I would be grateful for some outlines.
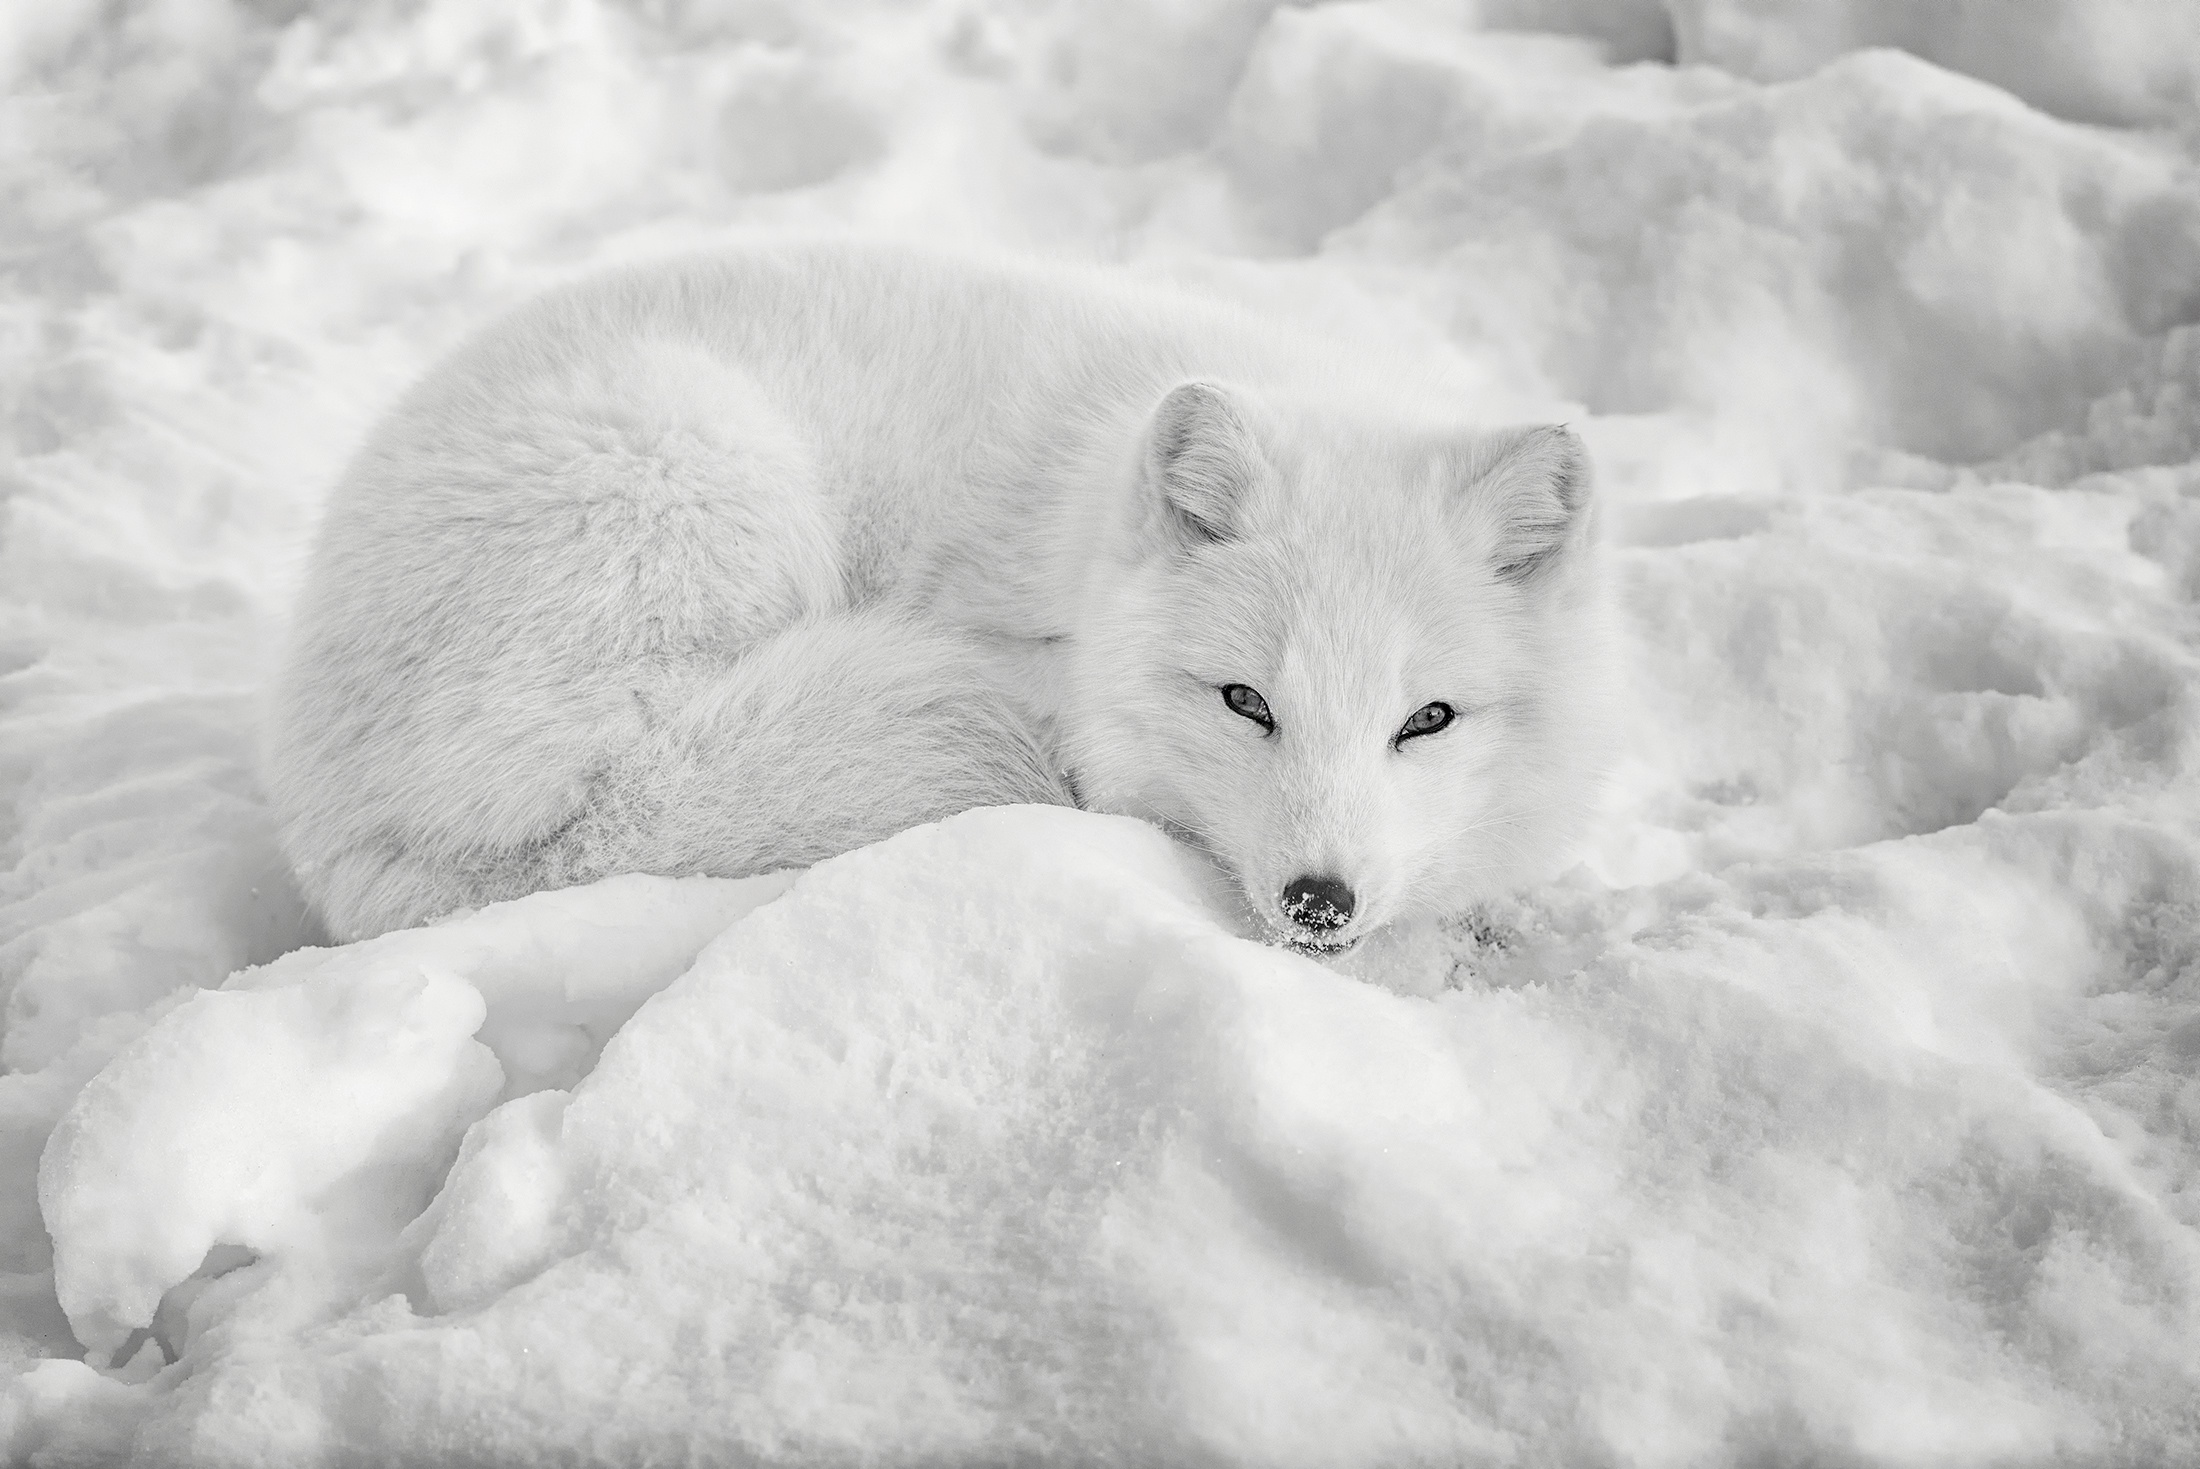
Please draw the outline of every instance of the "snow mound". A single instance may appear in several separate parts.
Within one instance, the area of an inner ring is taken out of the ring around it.
[[[454,1441],[529,1461],[584,1441],[600,1462],[1033,1459],[1393,1462],[1504,1455],[1677,1464],[1814,1442],[1874,1461],[2102,1449],[2121,1428],[2161,1447],[2199,1448],[2185,1343],[2200,1325],[2200,1251],[2078,1109],[2027,1075],[2097,936],[2041,868],[2080,852],[2130,860],[2126,832],[2008,822],[1974,836],[1699,883],[1684,918],[1602,948],[1567,985],[1463,981],[1431,998],[1401,995],[1238,937],[1212,915],[1221,884],[1167,838],[1128,820],[1028,807],[970,814],[822,865],[725,932],[614,1036],[584,1080],[488,1106],[499,1069],[468,1037],[484,1007],[470,984],[502,929],[538,955],[607,914],[651,906],[688,924],[660,961],[754,900],[729,885],[622,884],[530,899],[443,927],[296,960],[174,1009],[86,1090],[49,1149],[44,1189],[64,1299],[79,1337],[105,1350],[172,1288],[194,1285],[134,1441],[178,1464],[423,1462]],[[240,1062],[248,1046],[312,1067],[310,1079]],[[1547,915],[1594,943],[1600,914]],[[628,927],[587,955],[598,968],[635,936]],[[88,1370],[55,1363],[77,1392],[101,1390]],[[433,1205],[413,1214],[470,1125]]]
[[[2081,121],[2124,124],[2164,120],[2192,107],[2200,90],[2200,5],[2188,0],[2004,0],[1985,6],[1958,0],[1670,0],[1678,56],[1764,81],[1792,80],[1844,52],[1871,47],[1898,47],[1950,69],[1990,81],[2046,111]]]
[[[117,1054],[80,1093],[47,1142],[39,1175],[40,1208],[53,1241],[55,1290],[79,1341],[122,1364],[153,1326],[163,1298],[208,1259],[267,1258],[292,1273],[354,1270],[423,1210],[440,1186],[462,1132],[497,1100],[576,1081],[636,1007],[678,973],[732,918],[784,891],[791,876],[742,881],[615,879],[574,894],[535,897],[482,914],[337,950],[303,950],[177,1002]]]
[[[1809,456],[1852,438],[1959,461],[1987,457],[2039,432],[2070,426],[2145,355],[2145,341],[2192,316],[2200,267],[2200,211],[2188,166],[2050,122],[1995,91],[1890,51],[1845,57],[1804,80],[1644,115],[1623,92],[1555,138],[1547,111],[1538,136],[1511,138],[1496,103],[1477,104],[1475,125],[1444,124],[1440,141],[1334,243],[1345,252],[1436,262],[1454,281],[1459,333],[1511,345],[1561,392],[1607,414],[1711,407],[1814,428]],[[1375,68],[1353,94],[1412,95],[1395,68]],[[1358,162],[1356,155],[1299,161],[1319,181]],[[1246,130],[1263,138],[1293,135],[1257,114]]]

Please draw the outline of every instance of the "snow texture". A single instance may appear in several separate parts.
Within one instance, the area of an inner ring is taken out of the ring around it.
[[[843,1463],[2163,1464],[2200,1461],[2200,15],[2186,0],[1613,0],[1065,0],[260,3],[73,0],[0,9],[0,995],[0,1446],[20,1465]],[[502,307],[590,268],[786,231],[883,235],[1116,261],[1327,330],[1441,351],[1485,391],[1482,416],[1570,418],[1598,455],[1626,631],[1627,753],[1585,862],[1560,882],[1319,964],[1237,935],[1199,859],[1135,822],[1038,808],[975,812],[792,875],[738,882],[627,877],[329,950],[289,884],[253,777],[256,705],[321,494],[376,413],[440,351]]]

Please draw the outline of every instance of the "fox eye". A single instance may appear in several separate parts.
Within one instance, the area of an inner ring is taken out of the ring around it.
[[[1441,702],[1432,702],[1415,711],[1400,729],[1396,738],[1398,742],[1419,736],[1435,733],[1449,725],[1456,715],[1451,706]]]
[[[1220,688],[1226,706],[1234,713],[1259,725],[1272,733],[1275,727],[1272,714],[1263,696],[1248,686],[1241,684],[1230,684]]]

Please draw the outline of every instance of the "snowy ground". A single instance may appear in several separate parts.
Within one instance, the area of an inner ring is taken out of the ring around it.
[[[2199,6],[2174,0],[1671,0],[1387,0],[1278,9],[1264,0],[936,0],[932,3],[60,0],[0,8],[0,993],[0,1434],[9,1464],[855,1463],[2200,1463],[2200,213]],[[1492,410],[1570,414],[1601,460],[1635,707],[1605,830],[1565,882],[1356,956],[1350,976],[1230,936],[1192,859],[1132,822],[1036,809],[977,813],[779,881],[621,880],[342,950],[315,950],[251,777],[255,702],[319,496],[374,413],[439,351],[508,302],[588,267],[784,229],[853,230],[1127,261],[1333,329],[1437,344],[1488,383]]]

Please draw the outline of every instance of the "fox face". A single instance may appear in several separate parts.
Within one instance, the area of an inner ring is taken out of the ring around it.
[[[1339,951],[1399,916],[1455,910],[1533,875],[1571,831],[1589,797],[1577,687],[1590,638],[1590,479],[1578,440],[1558,427],[1478,433],[1340,421],[1302,428],[1322,410],[1286,416],[1237,389],[1192,382],[1170,391],[1152,414],[1123,554],[1088,607],[1075,650],[1067,747],[1073,776],[1087,805],[1147,818],[1204,849],[1235,877],[1249,911],[1272,938],[1309,952]]]

